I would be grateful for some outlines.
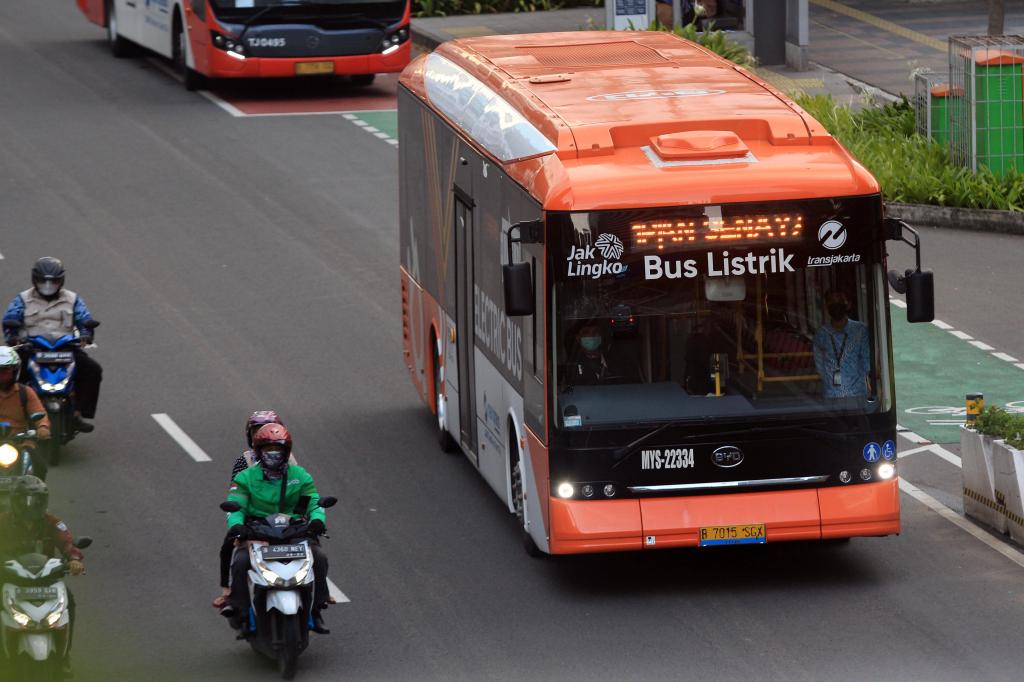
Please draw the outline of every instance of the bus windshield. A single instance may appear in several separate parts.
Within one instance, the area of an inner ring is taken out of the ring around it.
[[[888,345],[886,279],[876,246],[851,247],[860,252],[830,257],[823,267],[801,247],[802,236],[782,247],[732,244],[727,249],[668,252],[640,245],[627,231],[632,222],[616,225],[590,218],[594,230],[580,230],[583,221],[575,220],[564,259],[554,269],[563,272],[552,289],[557,425],[564,430],[693,420],[699,422],[874,413],[890,409],[892,381]],[[621,256],[612,260],[601,255],[601,241],[618,246]],[[816,223],[806,241],[819,242]]]
[[[254,21],[258,23],[277,23],[293,21],[306,21],[316,18],[329,19],[349,16],[364,17],[370,19],[386,20],[390,23],[399,20],[405,11],[407,0],[210,0],[217,15],[227,21]]]

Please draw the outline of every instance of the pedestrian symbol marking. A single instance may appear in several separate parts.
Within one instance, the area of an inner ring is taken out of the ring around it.
[[[871,442],[866,445],[863,450],[863,455],[865,460],[870,463],[876,462],[880,459],[881,453],[881,448],[876,442]]]

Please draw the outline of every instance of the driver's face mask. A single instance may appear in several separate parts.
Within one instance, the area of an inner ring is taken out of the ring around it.
[[[601,336],[585,336],[580,339],[581,348],[589,352],[597,351],[601,345]]]
[[[261,461],[266,469],[278,471],[282,468],[287,456],[283,448],[268,448],[263,451],[261,457]]]
[[[53,296],[60,290],[61,286],[60,282],[49,280],[45,280],[36,284],[36,288],[40,295],[47,297]]]

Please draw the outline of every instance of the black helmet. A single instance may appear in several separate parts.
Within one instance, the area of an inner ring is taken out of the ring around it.
[[[25,520],[40,520],[46,512],[48,505],[48,489],[45,483],[35,476],[27,475],[19,478],[15,485],[11,500],[11,505],[14,515]]]
[[[46,298],[54,296],[59,292],[64,283],[65,271],[63,264],[59,259],[51,257],[42,257],[36,261],[32,269],[32,282],[39,294]]]

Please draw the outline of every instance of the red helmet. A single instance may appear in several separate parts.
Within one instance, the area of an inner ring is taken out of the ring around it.
[[[246,439],[249,447],[253,449],[253,437],[256,431],[261,427],[268,424],[283,424],[276,411],[271,410],[254,411],[247,420],[245,431]]]
[[[272,423],[260,427],[253,437],[253,447],[261,465],[265,471],[278,472],[283,470],[287,465],[292,446],[292,440],[289,432],[282,424]]]

